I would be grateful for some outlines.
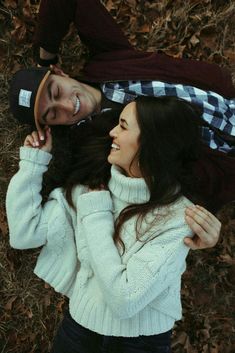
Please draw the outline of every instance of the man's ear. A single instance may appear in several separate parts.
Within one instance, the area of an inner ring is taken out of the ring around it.
[[[52,73],[63,77],[69,77],[69,75],[65,74],[62,69],[55,65],[50,65],[50,69]]]

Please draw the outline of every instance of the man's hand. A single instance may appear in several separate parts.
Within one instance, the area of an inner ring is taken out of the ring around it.
[[[37,66],[40,67],[48,67],[48,68],[54,65],[58,64],[58,58],[57,54],[53,53],[51,53],[47,51],[42,48],[40,48],[40,52]],[[59,69],[59,66],[58,67]]]
[[[196,205],[197,206],[186,208],[185,213],[185,217],[186,221],[192,230],[195,234],[193,238],[188,237],[184,238],[184,243],[188,246],[193,250],[203,249],[208,248],[214,247],[216,244],[218,242],[221,228],[221,222],[212,214],[204,208],[200,206]]]
[[[56,53],[51,53],[40,47],[40,54],[39,54],[41,59],[46,60],[51,60],[55,58],[56,57]]]
[[[46,125],[44,132],[45,130],[45,143],[42,144],[42,142],[39,138],[38,132],[36,131],[34,131],[29,135],[25,138],[24,145],[25,147],[34,148],[38,148],[46,152],[50,153],[52,149],[52,137],[50,128],[47,126]]]

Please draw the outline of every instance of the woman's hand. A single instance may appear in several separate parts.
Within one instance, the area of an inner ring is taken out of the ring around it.
[[[188,246],[193,250],[203,249],[208,248],[214,247],[218,242],[221,228],[221,222],[211,213],[204,208],[200,206],[196,205],[197,206],[186,208],[185,213],[185,218],[187,223],[195,234],[193,238],[188,237],[184,238],[184,243]]]
[[[29,135],[25,138],[24,145],[25,147],[34,148],[38,148],[46,152],[50,153],[52,149],[52,137],[50,128],[47,126],[46,125],[44,132],[45,130],[45,139],[42,145],[42,141],[40,139],[37,131],[34,131]]]

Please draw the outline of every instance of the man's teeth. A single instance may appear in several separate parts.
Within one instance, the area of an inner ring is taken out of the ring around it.
[[[78,112],[80,108],[80,101],[76,96],[76,99],[74,113],[73,115],[76,115]]]
[[[117,150],[120,150],[120,147],[114,143],[112,143],[111,147]]]

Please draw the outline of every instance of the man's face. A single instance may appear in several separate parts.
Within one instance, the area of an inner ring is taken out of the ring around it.
[[[74,124],[88,116],[92,113],[99,110],[99,106],[101,99],[101,93],[97,89],[77,81],[65,75],[51,74],[46,81],[41,93],[38,104],[38,122],[43,125],[69,125]]]

